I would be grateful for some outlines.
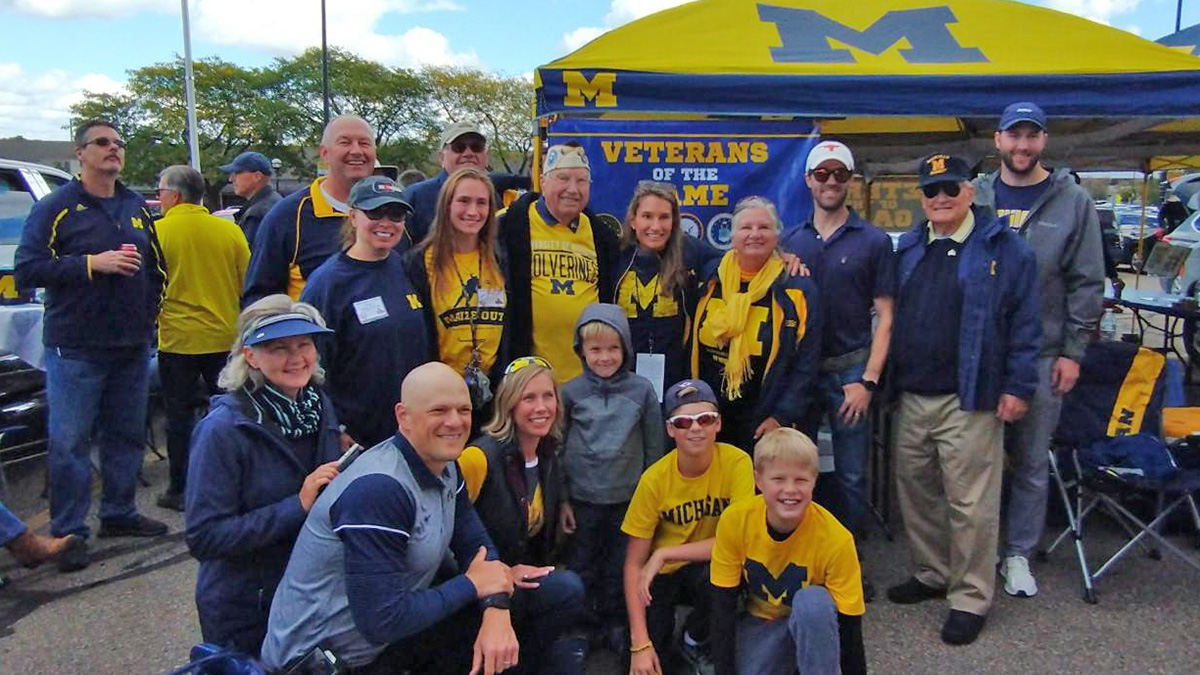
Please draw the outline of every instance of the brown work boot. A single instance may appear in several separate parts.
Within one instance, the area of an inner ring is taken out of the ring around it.
[[[70,535],[56,538],[37,534],[27,530],[11,542],[7,546],[19,563],[28,568],[34,568],[67,552],[77,548],[84,544],[84,540],[77,535]]]

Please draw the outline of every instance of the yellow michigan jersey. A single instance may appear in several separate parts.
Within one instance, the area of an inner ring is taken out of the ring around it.
[[[599,301],[599,265],[590,221],[586,215],[580,215],[577,228],[547,222],[540,213],[536,202],[529,206],[530,238],[532,259],[531,286],[534,352],[551,362],[556,380],[561,384],[581,374],[582,364],[573,347],[575,324],[585,307]]]
[[[854,616],[865,613],[860,566],[852,536],[826,509],[815,503],[810,503],[799,526],[783,542],[773,539],[767,529],[766,506],[763,496],[759,495],[734,505],[723,515],[718,526],[711,561],[711,583],[722,588],[744,587],[748,597],[747,609],[754,616],[768,620],[778,619],[789,614],[794,592],[811,585],[823,586],[831,595],[839,613]]]
[[[678,450],[673,450],[649,467],[641,476],[621,527],[622,532],[633,537],[652,539],[652,550],[706,540],[715,536],[718,521],[731,503],[754,496],[754,486],[752,461],[748,454],[731,445],[717,442],[713,460],[705,474],[692,478],[683,477],[678,468]],[[683,566],[682,561],[664,564],[661,573],[671,573]]]

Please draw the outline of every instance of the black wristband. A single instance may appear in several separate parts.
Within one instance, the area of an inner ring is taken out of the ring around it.
[[[862,378],[859,382],[866,388],[868,392],[875,392],[878,387],[878,383],[874,381],[869,380]]]
[[[503,593],[498,593],[486,596],[480,600],[479,604],[482,609],[494,608],[499,609],[509,610],[511,605],[511,598],[509,594]]]

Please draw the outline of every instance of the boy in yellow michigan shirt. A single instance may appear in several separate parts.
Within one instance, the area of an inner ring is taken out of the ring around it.
[[[684,380],[672,386],[663,396],[667,430],[677,447],[642,473],[620,530],[629,536],[624,569],[624,590],[630,625],[631,675],[654,675],[673,672],[671,647],[676,604],[691,604],[693,608],[686,621],[678,653],[693,669],[707,669],[706,643],[709,626],[709,563],[718,521],[730,504],[754,496],[753,472],[750,457],[742,450],[715,440],[722,425],[716,397],[709,385],[700,380]]]
[[[864,606],[860,567],[852,535],[828,511],[811,500],[819,469],[817,448],[807,436],[791,428],[782,428],[766,433],[755,446],[754,480],[762,494],[733,505],[720,519],[711,556],[713,658],[718,675],[764,675],[800,673],[807,675],[866,675],[861,628]],[[739,593],[746,594],[747,615],[737,616]]]

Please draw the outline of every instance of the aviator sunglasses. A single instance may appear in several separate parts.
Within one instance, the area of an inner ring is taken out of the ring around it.
[[[852,177],[852,172],[845,168],[839,168],[831,170],[823,168],[817,168],[809,172],[812,177],[818,182],[823,183],[827,182],[831,176],[838,183],[845,183]]]
[[[476,153],[483,153],[486,147],[486,141],[479,138],[472,139],[469,141],[459,138],[451,142],[449,146],[453,152],[460,154],[464,152],[469,148]]]
[[[961,191],[961,187],[958,182],[945,181],[922,186],[921,190],[926,198],[933,199],[941,192],[952,198],[957,197]]]
[[[126,144],[124,140],[105,137],[102,137],[85,142],[81,147],[85,147],[94,143],[97,147],[104,148],[114,145],[119,148],[125,148]]]
[[[702,428],[713,426],[720,418],[719,413],[709,411],[692,415],[680,414],[668,418],[667,422],[675,428],[679,430],[686,430],[691,428],[694,423],[698,423]]]
[[[404,221],[409,211],[404,206],[393,203],[391,204],[386,204],[377,208],[362,211],[368,218],[374,221],[378,221],[386,219],[390,221],[399,223]]]

